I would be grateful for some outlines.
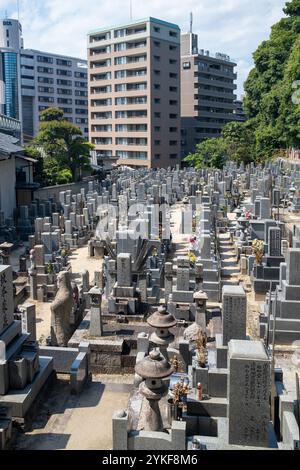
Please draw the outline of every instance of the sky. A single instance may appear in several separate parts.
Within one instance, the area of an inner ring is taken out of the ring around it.
[[[237,63],[238,83],[238,99],[243,92],[243,84],[249,72],[253,66],[252,54],[263,40],[268,39],[271,26],[284,15],[282,10],[287,0],[132,0],[132,13],[133,21],[150,16],[178,24],[183,32],[189,31],[190,11],[194,14],[193,31],[199,35],[199,49],[210,50],[211,53],[220,52],[228,55]],[[44,51],[85,58],[87,54],[87,33],[92,30],[109,26],[121,24],[130,20],[130,0],[19,0],[20,19],[23,29],[24,44],[26,48],[38,49]],[[17,0],[0,0],[0,9],[2,17],[18,18]]]

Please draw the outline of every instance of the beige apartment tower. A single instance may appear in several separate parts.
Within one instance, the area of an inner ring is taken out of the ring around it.
[[[95,155],[98,164],[108,168],[115,164],[150,168],[175,166],[180,163],[180,30],[178,26],[152,17],[124,25],[94,31],[88,34],[88,72],[89,130],[89,139],[95,146]]]

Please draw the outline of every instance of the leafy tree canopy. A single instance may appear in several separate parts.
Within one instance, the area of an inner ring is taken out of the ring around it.
[[[62,182],[77,181],[82,177],[82,172],[90,169],[89,160],[90,151],[93,149],[93,145],[86,141],[80,129],[75,125],[64,119],[62,110],[55,108],[50,108],[45,110],[41,114],[41,118],[40,131],[31,143],[28,152],[32,155],[39,158],[42,172],[42,181],[47,184],[58,184]]]

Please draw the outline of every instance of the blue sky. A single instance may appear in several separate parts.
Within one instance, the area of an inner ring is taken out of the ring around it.
[[[282,8],[287,0],[138,0],[132,0],[133,10],[133,19],[137,19],[152,16],[178,24],[183,32],[189,30],[189,12],[193,11],[194,21],[194,30],[199,36],[199,45],[201,49],[209,50],[213,53],[218,52],[226,53],[237,62],[238,84],[238,97],[243,91],[243,84],[249,72],[253,65],[252,54],[261,41],[268,38],[271,26],[283,16]],[[20,20],[22,24],[25,47],[86,58],[86,33],[98,27],[104,27],[128,21],[130,17],[130,0],[20,0]],[[8,17],[17,18],[17,0],[0,0],[0,8],[2,16],[7,12]]]

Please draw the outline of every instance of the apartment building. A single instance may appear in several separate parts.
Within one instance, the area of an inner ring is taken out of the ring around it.
[[[237,100],[235,101],[234,102],[234,111],[235,119],[240,122],[245,122],[247,119],[247,117],[243,107],[243,101],[241,100]]]
[[[87,80],[87,61],[76,58],[54,54],[28,49],[22,49],[21,54],[20,64],[21,74],[22,112],[23,132],[25,140],[31,138],[39,131],[39,117],[41,112],[50,107],[56,107],[63,110],[65,119],[77,125],[88,138],[88,113]]]
[[[235,83],[237,76],[234,70],[236,64],[227,55],[218,53],[213,56],[207,51],[198,49],[198,36],[193,33],[186,33],[181,35],[181,141],[183,157],[194,151],[196,145],[206,139],[220,136],[222,128],[226,123],[236,120],[234,112],[235,106],[234,102],[236,99],[235,91],[237,87]]]
[[[0,20],[0,111],[7,116],[21,121],[24,141],[29,141],[39,131],[40,113],[46,108],[55,106],[63,110],[66,119],[80,127],[83,133],[88,137],[88,108],[87,75],[87,60],[29,49],[24,49],[21,24],[17,20],[11,19]]]
[[[88,70],[89,116],[89,138],[94,145],[98,163],[108,167],[114,164],[138,167],[163,167],[174,166],[180,162],[180,28],[176,25],[150,17],[142,20],[119,26],[92,31],[88,36]]]

